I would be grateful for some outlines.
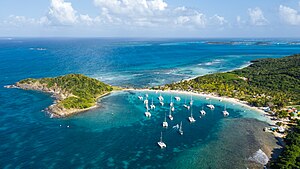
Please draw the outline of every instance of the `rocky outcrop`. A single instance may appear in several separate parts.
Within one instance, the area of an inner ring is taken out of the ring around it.
[[[51,117],[63,117],[71,115],[80,112],[88,110],[97,106],[96,100],[101,97],[113,91],[113,87],[100,81],[96,79],[91,78],[81,74],[69,74],[50,78],[49,77],[36,79],[34,78],[28,78],[20,81],[13,85],[8,85],[4,88],[18,88],[26,90],[32,90],[44,92],[51,94],[55,99],[54,103],[46,109],[51,115]]]
[[[75,96],[73,94],[66,91],[62,89],[55,84],[51,87],[47,87],[47,84],[43,84],[38,81],[34,82],[32,82],[22,83],[18,82],[14,85],[10,85],[5,88],[20,88],[26,90],[34,90],[49,93],[55,98],[54,104],[51,105],[47,108],[46,109],[51,115],[51,117],[65,117],[70,115],[88,110],[92,108],[94,108],[93,107],[85,109],[67,109],[60,105],[59,103],[63,100],[71,96]]]
[[[37,82],[25,83],[23,83],[17,82],[15,86],[22,89],[27,90],[35,90],[44,92],[52,94],[56,99],[57,100],[63,100],[70,96],[71,94],[66,91],[65,91],[60,88],[55,84],[55,85],[49,88],[48,89],[47,84],[41,84],[38,80]]]

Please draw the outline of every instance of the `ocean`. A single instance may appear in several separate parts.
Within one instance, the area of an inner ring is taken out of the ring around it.
[[[300,52],[300,45],[299,40],[291,39],[127,39],[105,38],[0,38],[0,145],[0,168],[233,168],[260,168],[264,165],[249,159],[254,153],[261,149],[268,155],[272,154],[272,149],[280,147],[272,134],[262,132],[263,127],[268,126],[267,119],[260,114],[244,107],[212,99],[212,103],[217,107],[212,111],[205,106],[209,101],[202,97],[193,96],[194,103],[191,110],[197,122],[190,124],[187,119],[191,112],[183,107],[185,100],[189,101],[190,96],[182,94],[175,94],[181,97],[181,102],[175,102],[174,121],[168,120],[169,126],[166,130],[161,125],[164,119],[164,114],[169,112],[170,99],[176,95],[164,91],[165,105],[160,107],[157,97],[159,93],[140,91],[127,91],[115,92],[99,100],[100,107],[92,110],[69,117],[60,119],[52,118],[43,110],[53,103],[53,99],[47,94],[39,92],[3,88],[4,85],[12,84],[22,79],[30,77],[34,78],[51,77],[72,73],[81,73],[113,85],[139,88],[157,86],[211,73],[228,71],[249,65],[251,60],[262,58],[276,58]],[[143,103],[137,97],[147,95],[153,99],[157,109],[151,111],[153,117],[149,119],[144,116],[145,109]],[[160,149],[157,145],[162,131],[163,139],[167,145],[167,149]],[[180,136],[175,126],[182,121],[183,125],[184,135]],[[230,113],[229,117],[224,118],[222,114],[225,104]],[[201,117],[199,112],[203,106],[207,114]]]

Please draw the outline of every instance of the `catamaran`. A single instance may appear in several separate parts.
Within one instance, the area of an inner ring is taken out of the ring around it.
[[[226,103],[225,106],[224,111],[222,111],[223,115],[225,116],[229,116],[229,113],[226,109]]]
[[[158,96],[159,101],[163,101],[164,99],[162,95],[161,96],[161,92],[159,98]]]
[[[164,102],[160,101],[161,106],[165,105],[164,104]]]
[[[151,118],[151,113],[149,111],[148,106],[146,110],[148,111],[145,112],[145,116],[149,118],[150,116]]]
[[[175,97],[176,101],[180,101],[182,99],[178,96]]]
[[[169,116],[168,116],[170,120],[173,120],[173,117],[171,112],[171,108],[170,106]]]
[[[143,97],[142,96],[138,96],[139,100],[143,100]]]
[[[182,125],[182,121],[181,120],[180,126],[178,131],[180,135],[183,135]]]
[[[189,117],[188,118],[191,123],[192,123],[196,121],[193,117],[192,110],[191,108],[191,116]]]
[[[206,106],[209,108],[212,109],[216,108],[214,106],[214,105],[211,104],[211,100],[210,99],[210,104]]]
[[[165,115],[164,122],[162,124],[163,127],[166,128],[168,127],[168,122],[166,120],[166,113],[165,111]]]
[[[166,148],[166,144],[163,142],[162,137],[162,131],[161,134],[160,141],[156,143],[160,146],[161,149]]]
[[[148,104],[148,99],[147,98],[144,100],[144,104]]]
[[[150,106],[151,109],[155,109],[155,105],[153,103],[153,97],[152,99],[152,104]]]
[[[204,109],[204,107],[202,107],[202,110],[200,112],[201,115],[206,115],[206,113]]]

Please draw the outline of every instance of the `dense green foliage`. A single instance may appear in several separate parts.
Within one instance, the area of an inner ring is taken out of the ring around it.
[[[271,168],[278,169],[296,169],[300,168],[300,121],[298,121],[298,125],[294,127],[292,131],[289,133],[285,139],[286,145],[283,151],[277,160],[271,163]]]
[[[273,59],[262,59],[253,61],[251,65],[245,68],[237,70],[231,72],[211,74],[199,77],[189,81],[182,81],[182,82],[165,85],[163,89],[182,90],[190,90],[200,92],[204,92],[215,93],[219,95],[233,97],[246,101],[255,106],[276,106],[280,108],[287,105],[295,104],[299,104],[300,100],[300,54],[286,57]]]
[[[68,109],[71,108],[77,108],[81,109],[90,107],[94,105],[97,97],[108,92],[112,91],[113,89],[111,86],[92,78],[79,74],[71,74],[67,75],[53,78],[49,78],[33,79],[32,78],[23,80],[18,83],[29,83],[27,82],[33,83],[38,81],[38,82],[42,84],[46,84],[48,88],[59,88],[66,93],[73,95],[75,95],[63,100],[59,103],[64,107]]]

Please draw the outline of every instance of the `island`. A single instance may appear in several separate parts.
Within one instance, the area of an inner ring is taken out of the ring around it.
[[[70,115],[88,110],[97,106],[97,99],[103,96],[108,94],[112,91],[114,87],[92,78],[85,76],[81,74],[70,74],[66,75],[52,78],[44,78],[36,79],[30,78],[19,81],[15,85],[7,86],[9,88],[14,87],[23,89],[28,90],[34,90],[49,93],[55,98],[54,104],[53,104],[46,109],[53,117],[65,117]]]
[[[167,90],[177,92],[189,92],[217,96],[220,98],[234,98],[245,104],[255,107],[259,107],[264,111],[272,118],[275,118],[278,126],[288,129],[281,131],[279,127],[275,131],[281,134],[280,137],[286,137],[285,141],[287,145],[282,154],[277,161],[272,161],[271,166],[274,168],[292,168],[299,165],[300,148],[300,144],[299,140],[300,136],[300,116],[299,112],[300,106],[300,54],[279,58],[271,58],[255,60],[247,67],[229,72],[218,73],[201,76],[191,79],[164,85],[140,90]],[[80,112],[88,110],[97,106],[97,99],[119,88],[104,83],[95,79],[79,74],[69,74],[67,75],[51,78],[44,78],[36,79],[30,78],[22,80],[13,85],[5,86],[8,88],[19,88],[27,90],[36,90],[52,94],[55,99],[55,103],[47,108],[48,112],[55,117],[65,117]]]

